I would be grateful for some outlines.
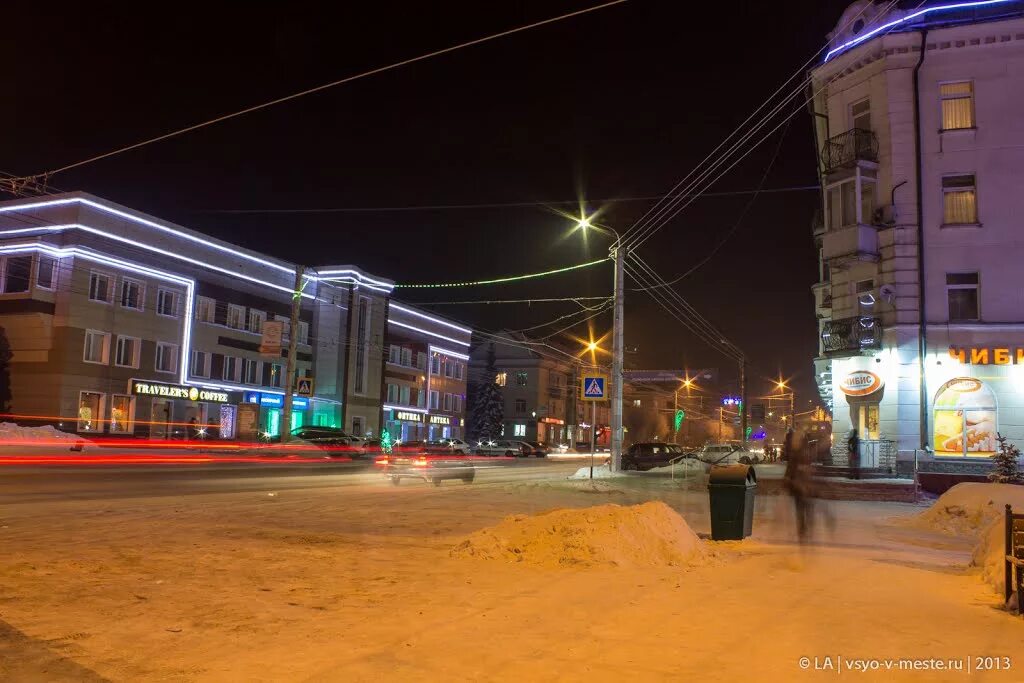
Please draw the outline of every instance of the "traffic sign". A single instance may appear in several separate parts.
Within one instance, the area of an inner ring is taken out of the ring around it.
[[[607,393],[608,379],[606,375],[600,374],[583,374],[581,384],[581,400],[588,401],[602,401],[607,399]]]
[[[295,392],[298,396],[313,397],[314,381],[312,377],[297,377],[296,382]]]

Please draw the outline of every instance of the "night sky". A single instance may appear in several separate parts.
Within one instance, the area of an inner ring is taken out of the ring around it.
[[[847,3],[815,0],[786,3],[686,3],[634,1],[352,83],[57,175],[51,183],[58,190],[82,190],[281,258],[313,265],[351,263],[400,282],[471,280],[544,270],[603,256],[609,242],[597,235],[585,245],[558,210],[573,212],[577,196],[622,233],[652,204],[609,199],[658,195],[668,190],[821,46]],[[40,172],[315,85],[471,39],[598,3],[546,1],[522,2],[231,4],[229,9],[174,4],[166,13],[143,14],[138,7],[80,4],[65,9],[22,3],[5,11],[6,95],[0,111],[0,171],[19,175]],[[768,387],[758,379],[782,374],[794,380],[800,405],[817,398],[811,374],[817,334],[810,288],[818,276],[810,222],[819,198],[813,191],[759,195],[735,233],[708,264],[680,283],[678,291],[749,354],[754,394]],[[627,366],[653,368],[720,367],[726,381],[736,373],[732,363],[670,320],[641,292],[627,297]],[[700,199],[645,244],[640,254],[670,280],[704,258],[735,223],[750,195]],[[527,285],[401,292],[410,301],[604,295],[611,291],[611,267],[600,267]],[[815,184],[811,118],[803,111],[790,124],[764,187],[774,189]],[[438,307],[434,310],[488,329],[530,327],[573,311],[574,303]],[[780,141],[774,136],[711,189],[716,192],[756,188]],[[386,207],[533,202],[530,206],[390,211]],[[318,213],[235,214],[223,209],[379,209]],[[610,328],[611,314],[593,321],[598,334]]]

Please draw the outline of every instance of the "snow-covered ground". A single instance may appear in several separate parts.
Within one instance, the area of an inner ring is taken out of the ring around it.
[[[8,422],[0,422],[0,448],[9,447],[66,445],[71,446],[86,445],[86,440],[76,434],[61,431],[49,425],[39,426],[24,426]]]
[[[145,681],[602,680],[789,681],[835,676],[835,671],[813,671],[814,657],[913,658],[1011,657],[1014,670],[974,675],[971,679],[1021,681],[1024,621],[1001,610],[1001,598],[969,565],[975,539],[906,523],[923,509],[902,503],[829,502],[836,526],[820,525],[812,545],[795,544],[791,503],[785,496],[758,496],[753,538],[720,544],[691,536],[709,532],[706,491],[650,484],[650,478],[629,477],[592,483],[557,480],[430,487],[377,484],[263,493],[246,492],[143,499],[8,504],[0,514],[0,680],[29,681],[58,679],[83,680]],[[856,680],[965,680],[966,674],[891,671],[855,675]],[[520,561],[505,551],[512,547],[543,549],[543,561]],[[643,511],[606,506],[642,504],[653,497],[665,502]],[[591,562],[556,562],[569,547]],[[469,547],[502,552],[465,553]],[[679,545],[663,553],[666,538]],[[670,561],[677,552],[689,561]]]

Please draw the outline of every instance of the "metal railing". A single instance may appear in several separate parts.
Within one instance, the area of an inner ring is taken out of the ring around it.
[[[862,160],[867,161],[877,162],[879,145],[877,138],[873,131],[855,128],[827,140],[823,146],[821,153],[821,160],[825,175],[831,173],[838,169]]]
[[[859,352],[863,350],[880,349],[882,332],[880,319],[876,317],[858,316],[848,318],[836,319],[825,321],[822,326],[821,337],[824,353],[834,353]]]

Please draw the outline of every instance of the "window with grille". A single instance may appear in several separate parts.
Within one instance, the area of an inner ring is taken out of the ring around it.
[[[969,81],[940,84],[940,96],[942,111],[942,130],[970,129],[974,127],[974,102],[973,83]]]
[[[975,175],[965,175],[947,176],[942,179],[942,184],[944,208],[944,224],[974,224],[978,222]]]

